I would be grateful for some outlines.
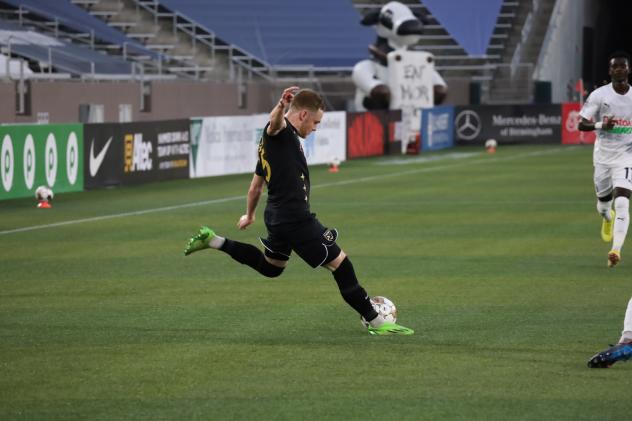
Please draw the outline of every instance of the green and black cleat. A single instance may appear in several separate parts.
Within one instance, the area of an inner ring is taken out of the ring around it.
[[[204,226],[200,228],[199,232],[190,239],[184,251],[184,255],[186,256],[194,252],[209,248],[210,248],[209,242],[215,235],[214,231],[207,227]]]

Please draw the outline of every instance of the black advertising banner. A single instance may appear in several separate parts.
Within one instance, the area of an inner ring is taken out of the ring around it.
[[[113,139],[118,136],[120,124],[84,124],[84,188],[87,189],[97,188],[105,186],[114,186],[122,184],[122,146],[116,144],[120,142]]]
[[[189,132],[190,120],[172,120],[148,122],[89,124],[84,125],[84,189],[91,189],[108,186],[138,184],[157,181],[189,177],[189,153],[190,147]]]
[[[454,118],[455,142],[460,145],[477,145],[482,144],[489,139],[495,139],[500,144],[535,143],[561,143],[561,104],[551,104],[549,105],[476,105],[455,107]]]

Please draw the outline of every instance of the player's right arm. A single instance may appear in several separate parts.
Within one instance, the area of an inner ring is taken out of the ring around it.
[[[244,230],[255,221],[255,213],[258,203],[263,191],[264,179],[261,175],[254,174],[247,195],[247,207],[246,214],[242,215],[238,221],[237,225],[240,230]]]
[[[601,96],[597,89],[590,94],[580,112],[581,120],[578,125],[578,129],[582,131],[607,130],[612,129],[615,124],[613,116],[603,116],[602,121],[596,122],[594,121],[600,108]]]
[[[601,122],[594,122],[583,117],[582,118],[577,128],[581,131],[591,131],[599,129],[604,130],[609,130],[615,127],[615,120],[613,116],[604,116]]]
[[[273,109],[270,114],[270,122],[265,132],[270,136],[274,136],[286,127],[285,116],[285,110],[291,102],[296,92],[299,88],[295,86],[292,86],[284,90],[278,103]]]

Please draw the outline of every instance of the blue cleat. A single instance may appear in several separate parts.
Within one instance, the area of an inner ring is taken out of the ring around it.
[[[632,358],[632,341],[627,343],[621,343],[613,346],[591,357],[587,364],[589,368],[608,368],[618,361],[626,361]]]

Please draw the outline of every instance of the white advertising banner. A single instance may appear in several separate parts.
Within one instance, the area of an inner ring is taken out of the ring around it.
[[[257,160],[257,149],[262,130],[268,120],[268,113],[249,116],[233,116],[209,117],[191,120],[191,151],[190,170],[191,178],[254,172]]]
[[[191,119],[191,147],[190,174],[191,178],[244,173],[253,173],[255,169],[257,160],[257,149],[263,129],[268,122],[269,114],[258,114],[249,116],[231,116],[196,118]],[[302,142],[308,165],[325,164],[335,159],[343,162],[346,158],[346,111],[326,112],[316,132],[312,133]]]

